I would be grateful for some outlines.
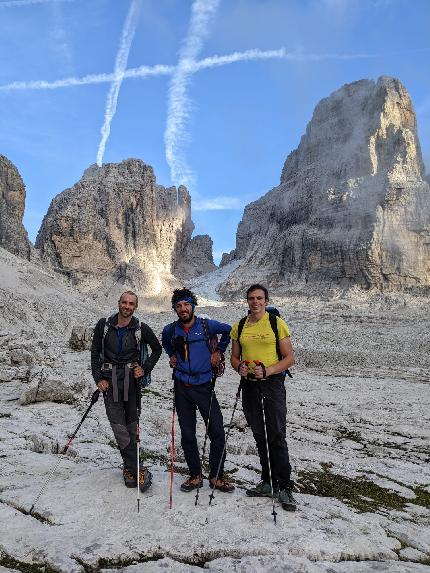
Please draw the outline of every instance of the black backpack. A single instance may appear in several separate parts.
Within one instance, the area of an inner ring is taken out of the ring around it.
[[[138,349],[140,346],[139,364],[142,366],[147,359],[149,354],[148,349],[147,343],[142,339],[141,323],[137,317],[134,317],[136,324],[134,334],[135,334],[136,342]],[[105,319],[105,323],[102,340],[102,344],[101,359],[104,363],[104,351],[105,337],[109,328],[111,324],[111,320],[116,315],[114,315]],[[145,372],[143,376],[140,380],[142,388],[148,387],[151,382],[151,372]]]
[[[277,316],[280,316],[279,310],[274,307],[267,307],[266,309],[269,314],[269,320],[272,330],[275,335],[276,343],[276,351],[279,362],[283,357],[280,350],[279,340],[279,336],[277,324]],[[242,333],[244,326],[248,316],[244,316],[239,322],[238,327],[238,338],[237,340],[240,346],[240,337]],[[288,369],[284,372],[291,378],[293,377],[290,371]]]

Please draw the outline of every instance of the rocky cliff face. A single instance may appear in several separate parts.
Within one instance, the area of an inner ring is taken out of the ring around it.
[[[297,149],[288,156],[282,172],[280,185],[255,202],[247,206],[237,232],[235,251],[226,260],[232,257],[243,262],[220,289],[225,294],[237,290],[245,284],[261,280],[278,289],[356,285],[384,290],[430,285],[430,187],[426,181],[411,99],[402,84],[396,79],[382,77],[377,82],[363,80],[346,85],[319,103]]]
[[[177,263],[174,270],[175,275],[184,279],[185,280],[190,277],[196,277],[215,270],[216,266],[213,260],[213,256],[212,252],[213,242],[209,235],[197,235],[188,242]]]
[[[190,210],[191,199],[185,187],[167,188],[157,185],[152,168],[140,160],[130,159],[118,164],[106,164],[101,167],[93,166],[86,170],[81,180],[71,188],[64,191],[53,200],[37,237],[36,245],[55,267],[67,273],[82,290],[111,289],[114,284],[121,290],[128,287],[147,294],[157,294],[173,279],[172,275],[176,268],[184,259],[183,254],[190,242],[193,229]]]
[[[27,233],[24,228],[22,222],[25,205],[25,186],[21,177],[16,167],[4,156],[0,154],[0,246],[16,255],[29,259],[30,257],[30,246]]]

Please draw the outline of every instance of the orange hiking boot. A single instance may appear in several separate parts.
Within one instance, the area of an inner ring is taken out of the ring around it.
[[[180,487],[181,491],[188,492],[189,492],[203,486],[203,479],[201,475],[196,475],[198,476],[190,476],[186,481],[182,483]]]

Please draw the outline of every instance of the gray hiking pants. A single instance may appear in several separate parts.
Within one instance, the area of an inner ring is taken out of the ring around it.
[[[137,427],[136,386],[135,378],[131,378],[129,387],[128,400],[124,402],[124,371],[119,371],[117,376],[118,396],[118,401],[114,402],[112,382],[110,382],[105,397],[105,407],[107,416],[113,430],[114,436],[121,454],[125,468],[131,471],[133,475],[137,475],[136,431]]]

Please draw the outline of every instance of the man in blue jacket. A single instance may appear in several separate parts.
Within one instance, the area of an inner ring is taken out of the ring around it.
[[[203,320],[193,313],[198,300],[192,291],[184,288],[174,290],[172,298],[172,308],[178,316],[178,320],[164,327],[162,335],[162,345],[169,357],[171,366],[174,370],[175,405],[181,430],[181,443],[189,470],[190,476],[181,486],[182,491],[189,492],[203,485],[202,471],[196,436],[196,410],[198,409],[206,425],[210,442],[209,463],[210,467],[209,478],[209,487],[228,493],[235,489],[223,476],[225,453],[222,459],[225,441],[222,412],[214,392],[213,369],[217,367],[229,343],[231,326],[214,320],[206,320],[207,332],[204,327]],[[208,335],[221,335],[216,349],[211,353]],[[216,481],[217,468],[220,464],[220,472]]]

